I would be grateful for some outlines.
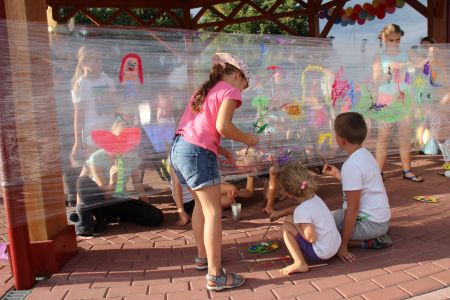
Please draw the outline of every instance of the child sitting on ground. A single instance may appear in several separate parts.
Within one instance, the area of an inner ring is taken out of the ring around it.
[[[363,116],[355,112],[347,112],[337,116],[334,123],[337,143],[349,156],[342,166],[342,173],[334,166],[325,164],[323,173],[334,177],[341,181],[344,195],[343,208],[333,212],[334,219],[343,239],[337,255],[344,261],[353,261],[357,258],[348,251],[348,247],[371,248],[381,248],[393,244],[387,234],[391,214],[387,196],[378,164],[372,154],[362,146],[367,134],[367,127]]]
[[[195,203],[193,196],[189,191],[186,185],[181,185],[171,169],[171,187],[172,193],[177,209],[179,215],[179,219],[176,224],[179,225],[186,225],[190,220],[194,209]],[[225,182],[220,182],[221,196],[221,201],[222,209],[230,208],[232,204],[236,202],[236,198],[249,198],[253,197],[255,176],[247,176],[246,189],[239,189],[233,184]]]
[[[334,256],[336,253],[341,243],[341,239],[332,215],[327,206],[320,197],[315,194],[318,186],[309,173],[307,169],[298,163],[290,163],[281,168],[280,176],[280,186],[284,192],[285,197],[295,200],[300,205],[274,212],[270,216],[271,222],[288,215],[293,214],[293,222],[285,221],[282,228],[283,238],[288,249],[295,262],[279,271],[285,275],[288,275],[299,272],[306,272],[310,269],[307,262],[314,263],[320,263]]]

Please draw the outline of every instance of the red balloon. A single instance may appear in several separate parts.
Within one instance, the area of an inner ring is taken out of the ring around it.
[[[386,13],[392,14],[393,13],[396,11],[396,7],[394,6],[387,6],[386,9]]]
[[[357,14],[361,11],[362,8],[360,4],[356,4],[353,9],[353,12]]]
[[[363,25],[365,23],[365,19],[359,19],[358,17],[357,22],[359,25]]]
[[[358,18],[358,14],[354,13],[353,12],[350,16],[350,19],[356,21]]]
[[[385,10],[378,10],[377,8],[377,12],[376,14],[377,18],[382,19],[385,17]]]
[[[386,11],[386,6],[384,4],[380,4],[377,8],[377,12],[382,11]]]
[[[396,1],[394,0],[386,0],[385,3],[385,4],[387,7],[391,6],[395,6]]]
[[[377,9],[370,4],[369,4],[368,8],[365,10],[367,11],[369,15],[375,15],[377,10]]]
[[[363,9],[367,11],[369,11],[371,6],[373,6],[369,3],[364,3],[363,5]]]

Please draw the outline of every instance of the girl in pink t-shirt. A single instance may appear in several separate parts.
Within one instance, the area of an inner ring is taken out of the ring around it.
[[[242,132],[232,122],[234,110],[240,106],[242,102],[241,92],[249,85],[249,74],[248,67],[242,61],[227,53],[218,53],[211,58],[213,64],[209,78],[191,98],[180,120],[171,149],[171,161],[173,169],[181,184],[187,184],[196,202],[192,218],[193,231],[197,242],[198,256],[195,260],[197,270],[208,270],[207,285],[208,290],[219,290],[241,286],[245,281],[244,277],[233,273],[227,274],[221,266],[221,240],[222,234],[220,177],[217,156],[222,155],[232,164],[233,158],[232,154],[219,144],[221,136],[252,146],[256,145],[258,139],[256,135]]]

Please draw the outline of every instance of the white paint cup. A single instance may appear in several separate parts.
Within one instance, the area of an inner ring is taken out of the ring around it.
[[[241,209],[241,203],[234,203],[231,205],[232,211],[232,216],[234,221],[238,221],[240,219]]]

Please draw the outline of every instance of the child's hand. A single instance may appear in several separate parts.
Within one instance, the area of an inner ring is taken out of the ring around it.
[[[189,223],[190,219],[189,215],[186,212],[182,211],[184,212],[179,212],[179,219],[176,224],[179,225],[185,225]]]
[[[235,165],[235,161],[233,156],[231,152],[227,149],[221,146],[220,149],[219,154],[225,157],[225,160],[222,161],[223,164],[228,164],[226,165],[234,166]]]
[[[340,173],[340,172],[335,166],[327,164],[325,164],[322,171],[323,174],[335,177],[337,178]]]
[[[272,209],[271,210],[270,217],[269,217],[271,222],[273,222],[277,220],[283,216],[278,212]]]
[[[259,139],[257,135],[253,134],[248,134],[247,143],[245,143],[249,146],[254,146],[258,143]]]
[[[236,190],[231,190],[227,192],[227,195],[230,200],[232,200],[233,203],[235,203],[236,194]]]
[[[274,211],[274,210],[273,208],[269,206],[265,206],[262,210],[262,211],[270,216]]]
[[[141,201],[148,203],[148,197],[143,195],[144,196],[140,196],[137,198]]]
[[[356,256],[350,253],[347,248],[346,246],[341,245],[337,253],[338,257],[343,261],[352,262],[356,260]]]
[[[112,185],[116,183],[117,183],[118,171],[117,167],[118,166],[114,165],[110,168],[110,184]]]

